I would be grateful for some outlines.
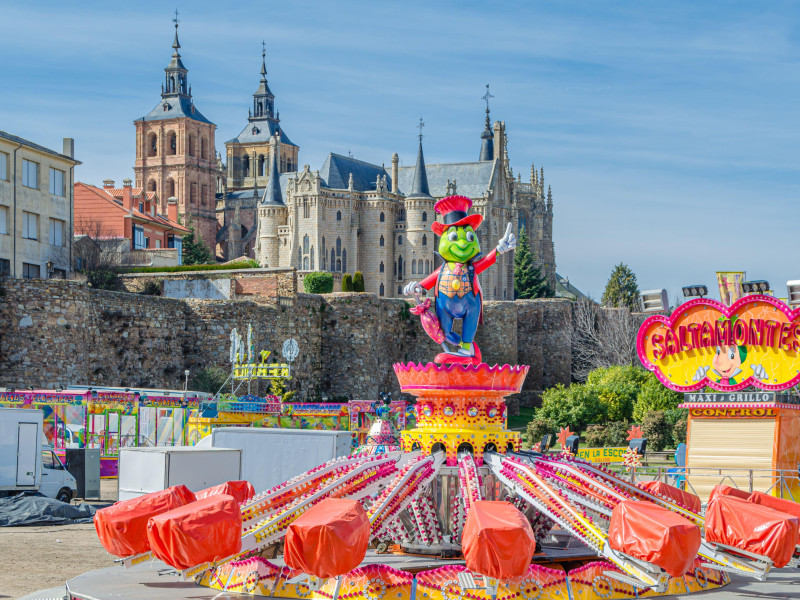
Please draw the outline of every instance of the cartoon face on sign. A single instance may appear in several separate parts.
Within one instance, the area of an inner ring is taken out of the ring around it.
[[[743,365],[746,361],[748,352],[746,345],[731,345],[719,344],[716,348],[712,358],[711,366],[699,366],[693,378],[695,382],[700,381],[705,377],[726,385],[736,385],[738,380],[744,379]],[[750,364],[749,366],[752,371],[752,377],[760,381],[768,382],[768,377],[765,368],[759,364]],[[730,320],[735,329],[736,314]]]
[[[736,391],[752,386],[767,390],[784,390],[800,382],[800,309],[792,310],[784,303],[772,297],[758,295],[744,297],[729,307],[713,300],[701,299],[692,300],[678,307],[670,317],[650,316],[641,326],[637,339],[637,349],[639,357],[645,367],[653,371],[664,385],[676,391],[693,391],[708,386],[721,391]]]

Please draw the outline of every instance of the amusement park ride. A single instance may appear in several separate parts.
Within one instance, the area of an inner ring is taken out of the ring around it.
[[[97,511],[95,522],[101,542],[127,568],[159,558],[179,577],[222,592],[286,598],[397,600],[624,598],[692,592],[726,585],[732,572],[763,581],[771,569],[795,562],[798,556],[798,505],[778,498],[741,500],[721,485],[702,516],[698,497],[664,484],[637,485],[603,467],[579,459],[566,450],[554,456],[521,449],[519,433],[506,430],[505,397],[520,391],[529,366],[493,366],[474,360],[481,355],[470,334],[466,342],[436,328],[437,314],[423,308],[433,339],[457,347],[437,356],[437,363],[393,365],[402,391],[416,396],[416,428],[400,433],[400,449],[396,448],[396,433],[378,419],[367,441],[372,447],[328,462],[257,495],[242,494],[236,483],[197,500],[189,490],[172,488]],[[466,202],[450,198],[438,202],[437,209],[446,208],[441,239],[467,247],[474,241],[466,236],[481,222],[471,217],[465,228]],[[479,292],[465,303],[437,302],[436,312],[480,310],[480,295],[471,255],[452,253],[464,262],[446,261],[441,271],[464,273],[466,288]],[[506,235],[503,251],[514,249],[515,239]],[[79,589],[69,586],[72,597],[82,597]]]

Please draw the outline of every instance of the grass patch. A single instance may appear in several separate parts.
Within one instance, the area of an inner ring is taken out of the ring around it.
[[[520,415],[508,416],[508,428],[513,430],[518,429],[525,430],[528,424],[534,417],[535,408],[531,407],[520,407]]]

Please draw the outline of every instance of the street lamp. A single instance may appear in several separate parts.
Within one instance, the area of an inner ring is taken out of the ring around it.
[[[188,379],[190,372],[189,368],[184,371],[185,378],[184,391],[185,392],[189,391],[188,390]]]

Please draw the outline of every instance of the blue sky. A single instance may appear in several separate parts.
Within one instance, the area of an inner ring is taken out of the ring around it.
[[[797,227],[800,222],[798,97],[800,93],[800,5],[792,2],[256,2],[221,3],[174,1],[180,13],[182,54],[198,109],[217,124],[217,149],[242,129],[258,79],[262,38],[267,42],[268,76],[285,131],[301,148],[300,161],[318,169],[328,152],[351,153],[359,159],[389,164],[392,151],[407,165],[415,163],[417,120],[424,117],[426,161],[443,162],[477,159],[482,125],[484,84],[492,84],[492,118],[506,121],[512,167],[527,179],[532,162],[543,167],[555,201],[554,236],[558,271],[583,290],[598,298],[614,265],[622,260],[637,273],[641,289],[667,287],[672,299],[684,284],[705,283],[712,287],[715,270],[746,270],[750,279],[768,279],[783,297],[786,279],[800,279]],[[149,1],[64,3],[47,0],[33,3],[3,2],[0,23],[0,128],[58,149],[64,136],[76,137],[78,179],[99,185],[102,179],[132,177],[135,120],[155,107],[172,40],[171,6]]]

